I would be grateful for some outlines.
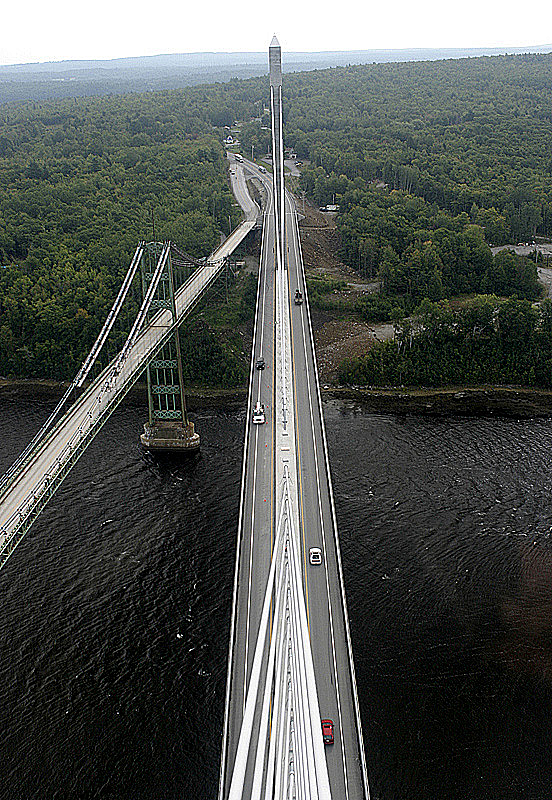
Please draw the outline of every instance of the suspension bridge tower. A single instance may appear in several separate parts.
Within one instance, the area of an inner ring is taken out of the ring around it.
[[[188,418],[185,395],[181,352],[175,297],[175,280],[170,247],[155,295],[150,307],[149,320],[152,325],[162,324],[172,331],[170,337],[148,366],[147,375],[149,419],[140,438],[143,445],[151,451],[159,451],[184,453],[199,450],[200,438],[194,429],[194,425]],[[144,297],[152,278],[155,266],[166,243],[150,242],[144,246],[141,264],[142,288]]]

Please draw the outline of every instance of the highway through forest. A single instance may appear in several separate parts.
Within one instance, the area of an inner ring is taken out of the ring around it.
[[[363,752],[359,745],[361,735],[347,621],[344,606],[345,601],[314,350],[304,275],[295,201],[286,191],[285,204],[285,273],[287,277],[292,353],[293,389],[293,414],[296,440],[295,453],[298,482],[299,523],[302,546],[303,581],[321,717],[334,721],[335,743],[325,747],[332,798],[358,800],[369,796],[364,777]],[[246,170],[265,185],[267,201],[265,205],[244,456],[229,667],[224,743],[221,766],[221,798],[227,797],[235,758],[275,534],[275,511],[278,497],[277,476],[275,466],[277,442],[274,411],[276,402],[274,325],[275,309],[275,233],[271,179],[250,162],[244,162]],[[267,424],[251,424],[252,409],[256,402],[264,403]],[[323,556],[321,565],[309,564],[309,549],[313,547],[321,548]],[[294,305],[294,294],[298,287],[306,300],[300,305]],[[265,370],[257,370],[254,363],[262,356],[265,360]]]

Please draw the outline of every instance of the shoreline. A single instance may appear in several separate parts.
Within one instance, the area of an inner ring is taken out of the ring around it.
[[[431,416],[449,415],[468,416],[498,415],[519,418],[544,417],[552,416],[552,390],[536,389],[517,386],[485,386],[465,387],[461,386],[432,388],[400,387],[345,387],[329,388],[323,392],[324,396],[358,403],[367,410],[378,413],[413,414]]]
[[[497,386],[488,385],[472,387],[407,388],[403,387],[325,387],[321,390],[322,400],[332,399],[352,401],[375,413],[386,413],[432,415],[452,415],[467,416],[493,414],[522,418],[552,416],[552,390],[536,389],[514,386]],[[59,400],[69,384],[57,381],[34,379],[0,379],[0,398],[44,400]],[[205,408],[233,409],[243,407],[247,400],[247,388],[224,389],[207,387],[190,387],[186,395],[189,411]],[[137,383],[128,392],[121,404],[147,406],[147,384]]]
[[[15,399],[22,398],[34,400],[60,400],[70,383],[43,379],[0,379],[0,401],[4,398]],[[207,407],[231,408],[242,405],[247,399],[247,388],[225,389],[202,387],[191,387],[186,393],[187,407],[192,411]],[[143,405],[147,407],[148,401],[146,383],[136,383],[130,389],[119,405]]]

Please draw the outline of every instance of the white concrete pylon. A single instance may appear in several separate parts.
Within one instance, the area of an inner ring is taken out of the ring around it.
[[[320,722],[320,715],[301,570],[300,553],[290,500],[289,475],[286,468],[284,478],[271,566],[265,595],[230,788],[228,800],[286,800],[290,797],[308,800],[332,800]],[[269,611],[272,604],[274,612],[272,628]],[[263,674],[263,661],[267,667]]]

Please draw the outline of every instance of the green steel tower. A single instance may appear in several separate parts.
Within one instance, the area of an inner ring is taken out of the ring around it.
[[[175,328],[172,335],[148,366],[147,373],[149,419],[140,438],[143,445],[151,451],[192,452],[200,447],[200,438],[188,418],[185,397],[180,342],[178,328],[175,324],[177,318],[175,296],[175,284],[172,259],[170,251],[150,307],[149,323]],[[151,242],[145,245],[141,263],[142,289],[144,296],[154,273],[157,261],[166,243]]]

